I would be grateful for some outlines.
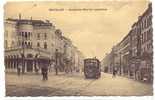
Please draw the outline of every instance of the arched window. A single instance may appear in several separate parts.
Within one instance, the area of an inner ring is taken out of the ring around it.
[[[31,35],[29,31],[28,34],[28,39],[30,39]]]
[[[44,49],[47,49],[47,43],[45,41],[44,45]]]
[[[22,39],[24,36],[24,32],[22,32]]]
[[[24,47],[27,47],[27,43],[26,41]]]
[[[28,46],[30,49],[30,42],[28,42]]]

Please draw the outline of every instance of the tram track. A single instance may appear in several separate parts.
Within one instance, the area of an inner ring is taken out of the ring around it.
[[[97,81],[95,80],[97,79],[94,79],[92,80],[87,84],[85,86],[81,87],[77,94],[78,95],[82,95],[79,93],[81,93],[85,90],[92,84]]]

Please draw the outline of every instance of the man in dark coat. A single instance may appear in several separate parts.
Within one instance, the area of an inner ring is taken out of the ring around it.
[[[40,63],[41,71],[42,72],[43,80],[48,80],[48,61],[44,60],[43,59]]]
[[[113,77],[115,77],[117,73],[117,69],[118,68],[114,67],[113,72]]]
[[[48,63],[47,62],[43,65],[45,65],[44,68],[44,79],[47,80],[48,80]]]
[[[48,68],[46,60],[42,59],[39,61],[39,65],[41,69],[41,71],[43,78],[41,79],[46,80],[48,79],[47,74],[48,76]]]

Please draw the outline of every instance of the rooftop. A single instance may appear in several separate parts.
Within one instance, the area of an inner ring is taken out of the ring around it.
[[[53,24],[48,21],[37,20],[27,19],[17,19],[7,18],[6,20],[10,21],[14,21],[18,23],[18,24],[23,23],[30,23],[34,25],[46,25],[53,26],[51,25]]]

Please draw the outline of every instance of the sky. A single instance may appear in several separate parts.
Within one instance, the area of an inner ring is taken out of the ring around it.
[[[140,16],[147,9],[148,5],[149,2],[145,0],[129,0],[123,1],[125,0],[119,1],[111,1],[89,2],[72,2],[70,1],[66,2],[60,1],[62,2],[9,2],[4,5],[4,18],[18,18],[18,14],[21,13],[22,18],[30,19],[32,16],[32,19],[50,20],[56,27],[56,28],[61,30],[66,37],[70,38],[75,46],[77,46],[79,50],[83,53],[85,57],[95,57],[95,56],[101,60],[102,60],[105,55],[105,54],[110,52],[112,47],[121,41],[128,33],[131,28],[132,24],[137,21],[139,15]],[[90,11],[86,10],[74,11],[70,11],[67,9],[93,9]],[[103,9],[101,10],[94,10],[96,9]]]

